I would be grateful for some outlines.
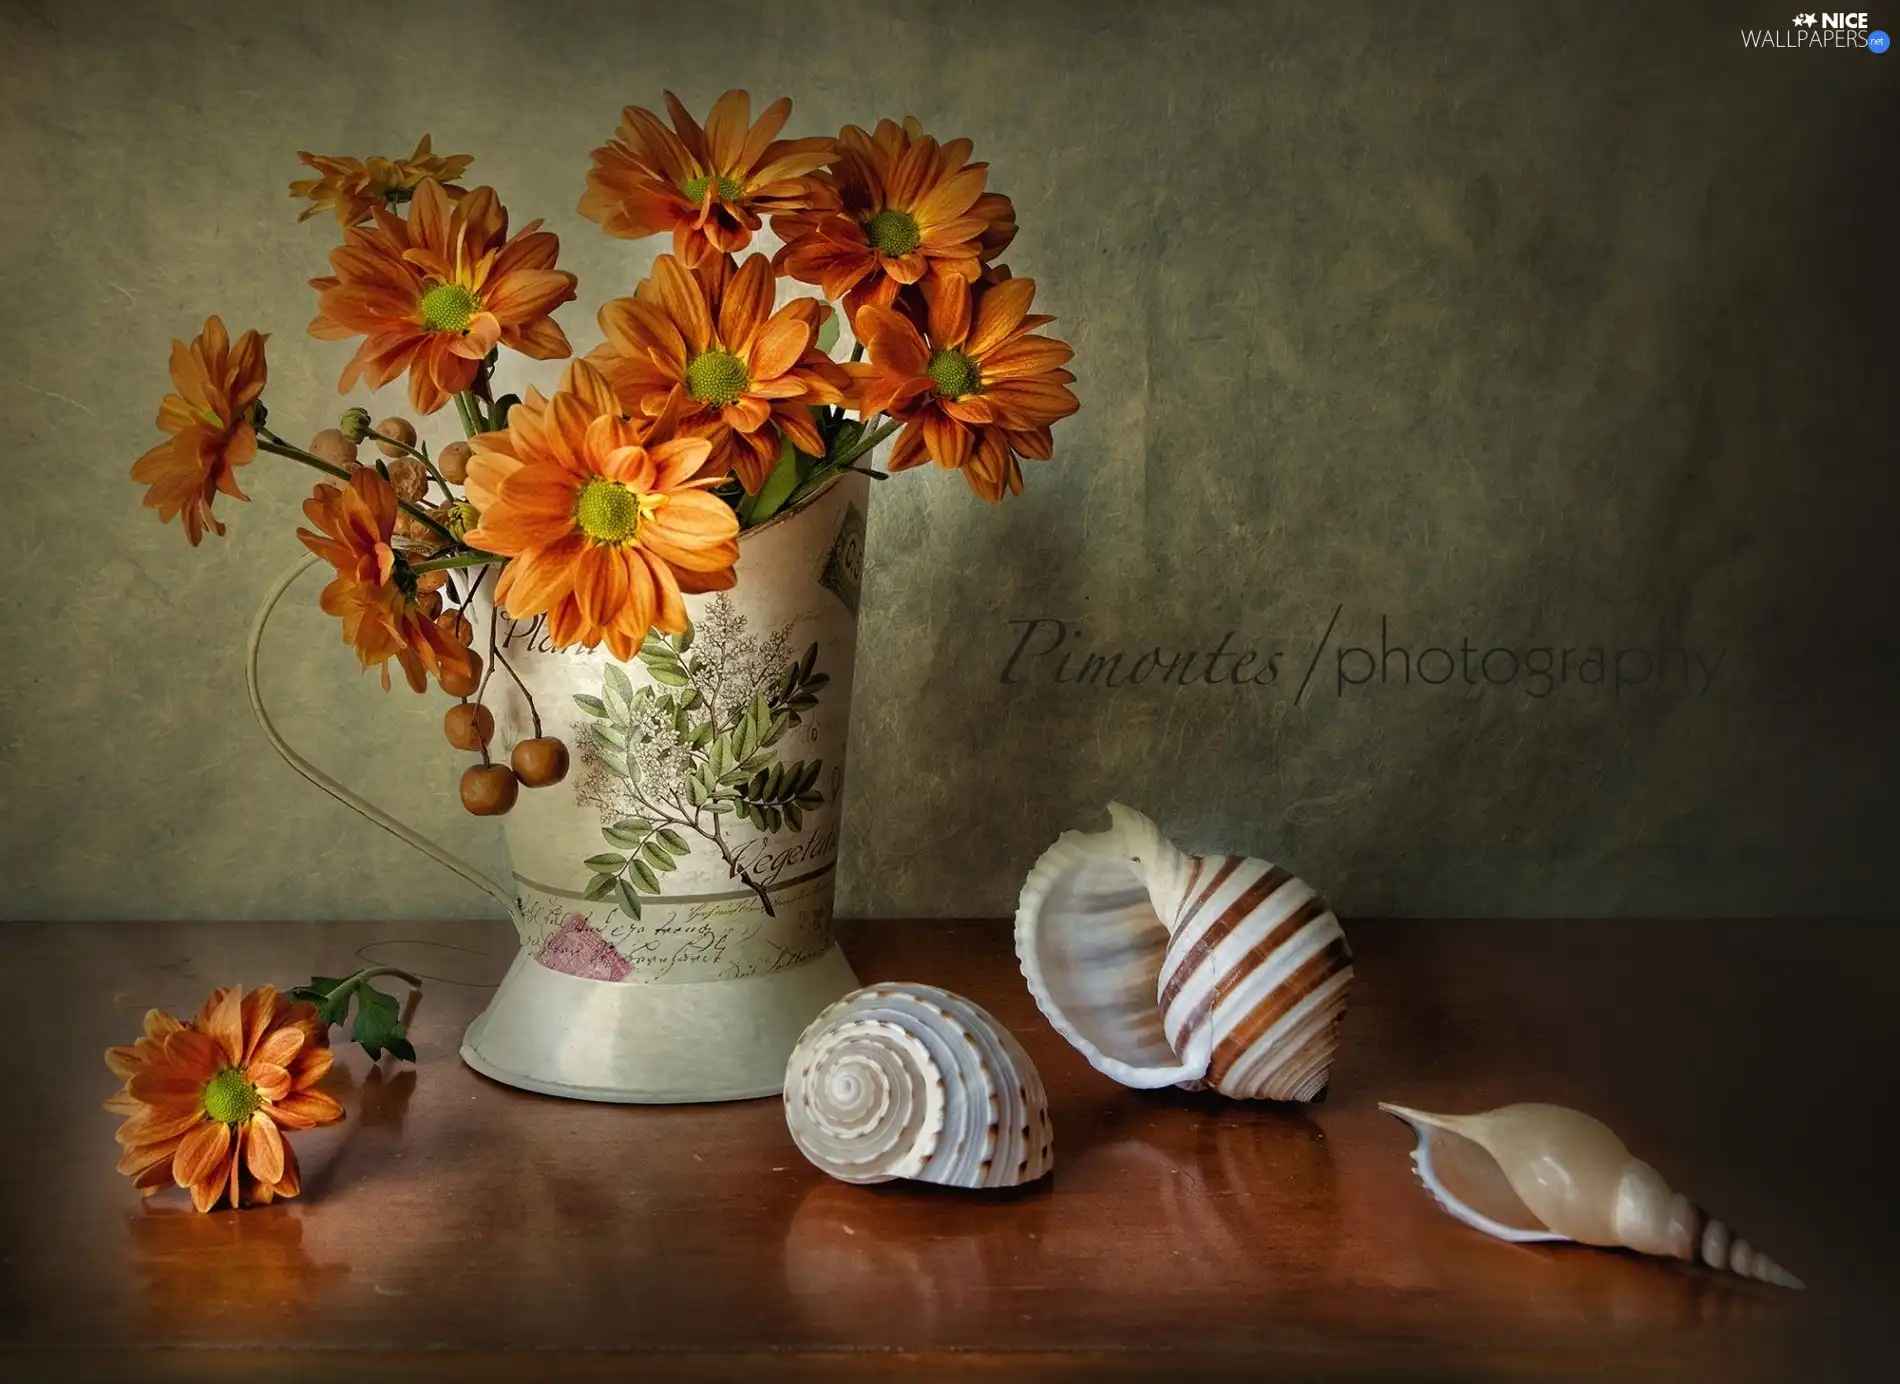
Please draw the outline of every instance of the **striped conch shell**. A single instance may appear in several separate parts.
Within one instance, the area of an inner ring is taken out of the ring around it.
[[[1054,1164],[1046,1093],[1035,1067],[1014,1037],[978,1005],[948,991],[922,984],[884,983],[857,990],[827,1008],[804,1030],[789,1060],[783,1093],[787,1125],[802,1154],[824,1171],[845,1182],[873,1183],[902,1178],[960,1187],[993,1188],[1035,1181]]]
[[[1556,1105],[1525,1103],[1467,1116],[1442,1115],[1382,1103],[1379,1108],[1409,1123],[1419,1137],[1412,1159],[1421,1182],[1446,1211],[1469,1226],[1501,1239],[1518,1242],[1569,1241],[1598,1246],[1620,1246],[1651,1255],[1673,1257],[1785,1287],[1802,1288],[1803,1283],[1673,1189],[1652,1166],[1634,1157],[1609,1127],[1581,1112]]]
[[[1303,1101],[1319,1098],[1328,1082],[1352,970],[1351,954],[1337,919],[1309,885],[1268,861],[1238,856],[1189,856],[1173,846],[1147,817],[1119,803],[1110,803],[1108,831],[1064,833],[1038,860],[1021,890],[1014,934],[1021,969],[1042,1012],[1099,1072],[1134,1088],[1209,1087],[1232,1097]]]

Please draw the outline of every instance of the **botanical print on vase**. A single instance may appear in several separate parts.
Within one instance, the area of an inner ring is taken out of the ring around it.
[[[578,801],[600,809],[608,850],[584,861],[593,874],[584,896],[591,901],[614,896],[623,911],[638,920],[641,896],[665,895],[664,879],[690,851],[711,850],[724,862],[729,877],[755,892],[766,915],[776,914],[772,898],[740,853],[746,838],[763,839],[802,830],[804,815],[826,802],[818,783],[823,760],[785,760],[779,744],[816,706],[829,677],[816,669],[817,642],[795,658],[790,653],[791,623],[763,638],[747,634],[748,621],[721,592],[698,624],[677,635],[649,633],[638,654],[651,683],[637,688],[620,666],[607,664],[599,696],[576,695],[574,699],[585,714],[576,787]]]

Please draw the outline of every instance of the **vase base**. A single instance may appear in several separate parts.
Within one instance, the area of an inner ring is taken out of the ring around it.
[[[821,1010],[860,985],[836,944],[815,959],[783,970],[740,979],[679,984],[602,982],[541,967],[525,949],[519,953],[486,1009],[467,1029],[459,1054],[471,1069],[497,1082],[546,1095],[597,1102],[675,1104],[763,1098],[780,1094],[787,1060],[800,1033]]]

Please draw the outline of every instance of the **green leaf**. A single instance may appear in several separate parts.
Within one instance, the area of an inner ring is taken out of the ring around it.
[[[679,634],[674,636],[671,641],[673,647],[680,654],[686,653],[692,646],[695,636],[695,627],[689,623],[687,628]]]
[[[380,1059],[384,1048],[403,1061],[415,1062],[415,1053],[400,1021],[400,1008],[396,999],[365,982],[357,986],[354,992],[356,1003],[356,1018],[352,1031],[352,1040],[362,1046],[372,1060]]]
[[[626,864],[626,856],[615,853],[604,853],[589,858],[583,862],[588,868],[597,872],[607,873],[616,872]]]
[[[625,878],[616,881],[616,891],[619,904],[631,917],[637,920],[640,916],[640,906],[637,896]]]
[[[610,843],[630,850],[638,849],[652,829],[652,824],[644,819],[628,818],[617,822],[611,826],[603,829],[602,835]]]
[[[802,816],[800,808],[794,803],[788,802],[783,805],[783,811],[787,822],[793,831],[802,830]]]
[[[840,336],[839,313],[835,309],[826,315],[818,330],[815,344],[817,350],[828,355],[836,344]]]
[[[682,668],[675,662],[663,663],[657,661],[648,664],[647,672],[657,682],[670,687],[685,687],[690,685],[690,679]]]
[[[659,837],[675,855],[688,853],[690,846],[684,837],[672,829],[662,827],[658,833]]]
[[[797,666],[797,681],[802,682],[810,678],[813,673],[818,652],[818,644],[814,641],[808,648]]]
[[[689,739],[691,747],[697,749],[705,749],[713,740],[715,732],[711,721],[707,720],[701,723]]]
[[[616,750],[623,750],[627,748],[627,734],[618,727],[610,723],[604,723],[593,727],[594,733],[598,741]]]
[[[578,706],[592,716],[599,718],[607,718],[609,714],[604,703],[598,698],[582,694],[576,694],[573,699]]]
[[[806,763],[803,767],[796,784],[795,791],[802,794],[815,784],[821,770],[822,760],[814,760]]]
[[[617,882],[617,876],[609,874],[596,874],[584,892],[584,899],[591,901],[597,901],[603,898],[614,889]]]
[[[688,780],[687,784],[690,801],[694,807],[703,806],[711,796],[710,791],[702,781],[695,777]]]
[[[341,1025],[347,1017],[350,1003],[348,992],[339,996],[332,993],[348,979],[317,976],[307,985],[293,988],[289,993],[290,998],[317,1004],[319,1020],[326,1025]]]
[[[746,496],[738,506],[738,517],[742,528],[756,526],[766,521],[785,503],[801,478],[798,451],[787,435],[782,440],[779,456],[772,471],[756,493]]]
[[[645,893],[657,894],[661,892],[661,885],[655,873],[641,861],[636,860],[630,863],[629,872]]]
[[[641,859],[655,870],[662,873],[674,871],[678,868],[671,857],[657,841],[650,841],[641,854]]]

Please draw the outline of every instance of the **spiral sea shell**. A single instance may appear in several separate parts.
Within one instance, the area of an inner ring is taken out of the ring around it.
[[[1147,817],[1113,802],[1107,832],[1067,832],[1041,856],[1022,888],[1016,922],[1016,949],[1024,976],[1042,1012],[1097,1070],[1133,1088],[1210,1087],[1230,1097],[1306,1101],[1324,1094],[1337,1046],[1336,1030],[1353,973],[1351,955],[1338,921],[1309,885],[1268,861],[1236,856],[1189,856],[1172,845]]]
[[[992,1188],[1031,1182],[1047,1172],[1054,1161],[1045,1090],[1033,1064],[1012,1035],[978,1005],[948,991],[922,984],[884,983],[860,989],[829,1006],[802,1034],[790,1058],[783,1091],[787,1123],[801,1153],[826,1172],[846,1182],[871,1183],[903,1178],[961,1187]]]
[[[1571,1241],[1681,1259],[1790,1288],[1804,1287],[1800,1281],[1669,1186],[1653,1167],[1633,1157],[1613,1131],[1586,1114],[1556,1105],[1525,1103],[1467,1116],[1441,1115],[1383,1103],[1379,1107],[1410,1124],[1419,1138],[1412,1158],[1420,1180],[1443,1208],[1467,1225],[1498,1238],[1516,1242]]]

